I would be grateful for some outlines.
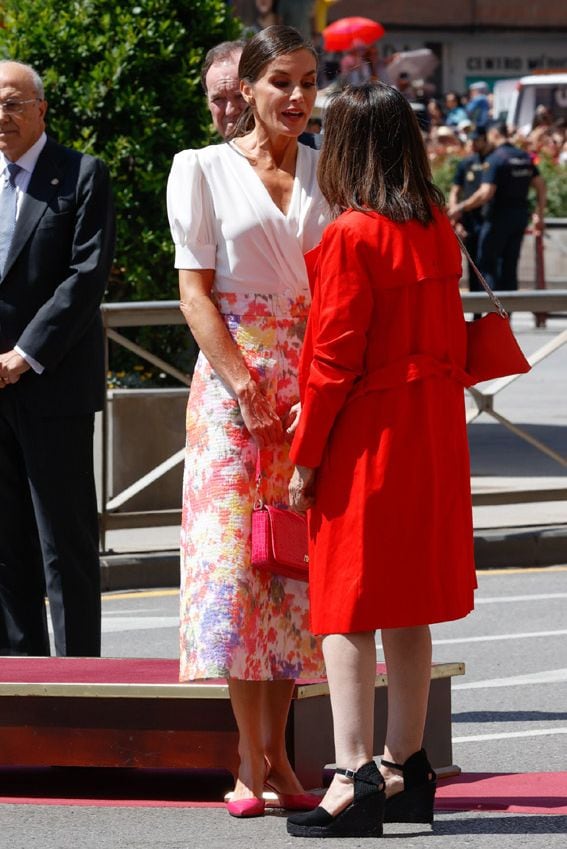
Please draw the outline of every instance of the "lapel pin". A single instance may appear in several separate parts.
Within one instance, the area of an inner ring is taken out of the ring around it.
[[[55,186],[59,184],[59,179],[57,178],[55,178],[51,180],[51,185]]]

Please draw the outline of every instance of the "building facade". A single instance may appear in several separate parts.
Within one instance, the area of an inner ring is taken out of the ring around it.
[[[486,81],[491,89],[498,80],[514,78],[540,71],[567,70],[567,4],[552,0],[465,0],[449,3],[438,0],[395,0],[339,0],[335,2],[308,0],[234,0],[234,10],[246,24],[257,28],[279,21],[292,24],[303,30],[325,19],[319,13],[324,3],[327,23],[349,16],[364,16],[381,22],[387,31],[379,43],[379,49],[384,57],[396,52],[428,47],[437,55],[440,63],[432,79],[438,92],[450,90],[465,91],[473,81]]]
[[[567,4],[551,0],[465,0],[455,3],[448,3],[437,0],[395,0],[340,0],[328,7],[327,18],[329,23],[342,17],[358,15],[381,21],[387,32],[379,43],[380,52],[385,56],[398,51],[430,47],[441,61],[433,79],[439,91],[465,90],[471,82],[483,80],[492,88],[497,80],[518,77],[540,71],[567,70]]]

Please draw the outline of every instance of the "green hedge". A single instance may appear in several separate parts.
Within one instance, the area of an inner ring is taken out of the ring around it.
[[[4,28],[0,30],[0,56],[31,63],[44,78],[48,103],[48,131],[61,143],[101,157],[111,170],[117,209],[117,249],[106,300],[160,300],[176,298],[178,290],[165,204],[165,187],[173,155],[183,148],[203,146],[211,140],[210,118],[199,82],[200,68],[206,51],[216,43],[240,36],[241,29],[224,0],[137,0],[133,3],[108,0],[3,0]],[[166,359],[174,357],[179,367],[190,370],[195,351],[187,331],[180,327],[165,331],[131,332],[142,345],[150,340],[155,351]],[[119,354],[115,369],[131,369],[129,358]]]
[[[546,182],[547,186],[547,198],[546,217],[553,218],[567,218],[567,165],[559,165],[554,163],[548,159],[543,159],[538,166],[542,175]]]

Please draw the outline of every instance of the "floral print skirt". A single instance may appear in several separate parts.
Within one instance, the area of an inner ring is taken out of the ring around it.
[[[324,669],[319,639],[309,633],[308,584],[261,572],[251,565],[251,516],[256,494],[257,447],[245,429],[236,398],[211,368],[205,357],[200,353],[193,378],[187,411],[187,436],[181,540],[180,681],[224,677],[255,681],[322,676]],[[307,306],[304,300],[291,301],[284,296],[222,293],[216,295],[216,304],[250,371],[284,420],[292,405],[298,401],[297,375],[300,351],[307,319]],[[288,442],[262,450],[263,495],[268,503],[285,507],[288,503],[288,485],[292,472]]]

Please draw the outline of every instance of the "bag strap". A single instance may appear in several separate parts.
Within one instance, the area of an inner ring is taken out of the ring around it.
[[[501,302],[494,293],[488,284],[480,271],[472,259],[464,243],[459,235],[455,231],[455,235],[462,251],[473,269],[479,281],[483,287],[500,316],[504,318],[510,317]]]
[[[261,458],[261,449],[258,447],[256,463],[256,488],[254,504],[254,509],[263,509],[265,502],[262,490],[263,489],[262,484],[263,476]]]

